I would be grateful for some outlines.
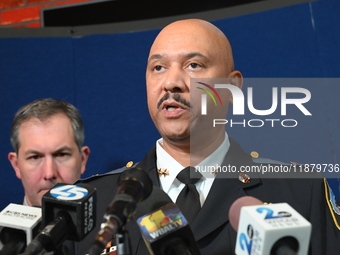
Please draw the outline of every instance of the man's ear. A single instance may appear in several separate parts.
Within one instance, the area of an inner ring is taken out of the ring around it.
[[[8,158],[13,168],[18,179],[21,179],[21,175],[20,170],[18,164],[18,162],[17,153],[13,152],[11,152],[8,154]]]
[[[83,146],[81,150],[81,158],[82,164],[81,162],[82,167],[81,170],[81,174],[83,174],[85,172],[86,168],[86,163],[87,163],[90,152],[90,150],[88,146]]]
[[[242,89],[243,83],[243,78],[242,73],[236,70],[232,72],[228,75],[229,83],[236,86],[241,89]],[[233,98],[231,92],[230,94],[229,103],[232,104],[233,104]]]

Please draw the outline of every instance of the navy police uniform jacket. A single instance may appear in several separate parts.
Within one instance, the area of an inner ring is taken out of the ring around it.
[[[219,178],[217,174],[208,196],[201,210],[191,225],[194,235],[202,254],[216,255],[229,254],[235,254],[235,248],[237,232],[232,228],[228,218],[228,212],[230,207],[235,200],[243,196],[252,196],[268,203],[277,203],[286,202],[296,210],[312,224],[312,231],[309,255],[319,255],[323,254],[332,255],[340,254],[340,231],[337,226],[336,218],[333,210],[326,200],[327,190],[327,183],[321,178],[313,178],[301,179],[291,178],[287,179],[277,178],[273,179],[263,178],[259,175],[253,175],[249,173],[250,182],[242,182],[237,178]],[[80,255],[86,254],[100,227],[107,207],[111,202],[117,190],[117,182],[119,175],[114,173],[96,176],[80,181],[94,186],[97,190],[97,226],[81,243],[75,243],[75,254]],[[243,151],[241,147],[230,138],[230,147],[222,165],[239,167],[247,165],[263,165],[271,163],[266,160],[254,159]],[[139,229],[135,221],[131,219],[127,224],[132,250],[131,254],[147,255],[149,253],[140,234]],[[148,174],[155,186],[160,186],[156,163],[156,151],[155,147],[150,150],[142,161],[138,163],[136,167],[140,168]]]

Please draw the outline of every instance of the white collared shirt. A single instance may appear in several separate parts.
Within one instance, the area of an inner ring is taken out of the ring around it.
[[[156,143],[156,150],[157,160],[156,164],[158,169],[166,169],[169,173],[169,175],[160,175],[160,181],[162,189],[169,195],[173,202],[175,202],[180,192],[184,187],[185,185],[175,178],[180,171],[184,169],[184,167],[165,151],[162,146],[163,140],[161,137]],[[230,145],[229,139],[227,133],[225,133],[225,138],[221,145],[210,155],[200,163],[196,167],[195,165],[196,169],[209,169],[212,167],[220,166],[222,163],[229,149]],[[203,206],[215,178],[215,175],[209,172],[204,170],[200,172],[203,176],[203,178],[195,184],[196,187],[200,195],[201,206]]]

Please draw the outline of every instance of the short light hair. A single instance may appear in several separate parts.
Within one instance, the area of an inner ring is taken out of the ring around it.
[[[76,107],[69,103],[65,101],[57,99],[49,98],[44,99],[39,99],[32,102],[20,108],[15,115],[12,123],[10,140],[13,148],[18,153],[20,145],[19,133],[19,129],[22,124],[32,118],[36,118],[42,121],[46,120],[55,115],[59,114],[63,114],[68,117],[71,123],[73,129],[74,139],[80,151],[81,149],[85,138],[83,121]]]

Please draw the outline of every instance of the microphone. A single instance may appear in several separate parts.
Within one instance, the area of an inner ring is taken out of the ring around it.
[[[118,181],[119,187],[112,202],[107,208],[104,218],[105,222],[101,224],[101,228],[92,245],[89,251],[89,255],[97,255],[101,254],[108,242],[112,240],[114,234],[121,232],[126,223],[135,211],[137,203],[144,200],[151,194],[153,186],[151,179],[145,172],[140,169],[134,168],[123,171]]]
[[[96,190],[92,187],[86,184],[80,183],[76,185],[71,185],[63,183],[60,183],[56,185],[42,197],[42,229],[39,233],[27,247],[25,251],[22,255],[35,255],[39,254],[43,251],[51,252],[57,250],[65,240],[80,241],[86,237],[95,226],[96,212]]]
[[[200,251],[194,237],[191,229],[187,221],[176,205],[172,201],[168,195],[161,189],[157,187],[153,187],[153,190],[149,198],[137,205],[137,209],[135,215],[133,216],[139,227],[143,238],[149,251],[151,254],[170,255],[199,255]]]
[[[24,251],[27,244],[31,242],[33,238],[37,233],[40,225],[41,219],[41,208],[27,206],[10,203],[0,214],[0,230],[2,226],[3,228],[0,234],[0,240],[3,246],[0,251],[0,255],[16,255]]]
[[[259,200],[253,197],[246,196],[238,199],[233,203],[229,211],[229,218],[231,224],[237,232],[238,230],[235,252],[238,255],[253,255],[258,254],[281,255],[306,255],[308,251],[311,232],[311,224],[287,203],[268,204],[264,204]]]

